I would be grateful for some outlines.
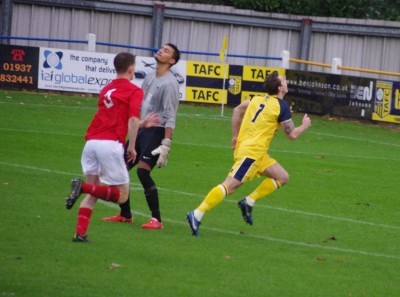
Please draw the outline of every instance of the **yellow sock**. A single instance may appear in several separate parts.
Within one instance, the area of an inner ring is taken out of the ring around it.
[[[281,187],[281,186],[280,182],[274,179],[269,178],[265,178],[259,186],[249,195],[247,196],[249,197],[255,201],[256,201],[270,194]]]
[[[208,211],[212,209],[220,203],[221,203],[224,197],[227,196],[227,192],[228,192],[225,186],[226,185],[221,184],[213,188],[207,195],[203,201],[199,206],[197,210],[201,211],[203,214]]]

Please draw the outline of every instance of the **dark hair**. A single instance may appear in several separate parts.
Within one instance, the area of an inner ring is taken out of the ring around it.
[[[171,43],[167,43],[166,45],[170,47],[174,50],[173,58],[175,59],[175,63],[173,65],[177,64],[179,62],[180,58],[180,52],[176,45]]]
[[[270,95],[275,95],[279,93],[279,86],[281,86],[281,79],[280,81],[279,75],[277,71],[273,71],[270,75],[269,74],[265,80],[264,85],[263,85],[266,92]]]
[[[135,64],[135,55],[132,54],[128,52],[121,52],[116,55],[113,62],[116,72],[119,74],[127,72],[128,68],[131,66]]]

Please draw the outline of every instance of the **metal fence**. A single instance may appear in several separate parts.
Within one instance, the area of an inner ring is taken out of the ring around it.
[[[86,45],[78,43],[66,43],[61,40],[86,40],[88,32],[96,34],[99,52],[116,52],[115,44],[134,46],[135,55],[152,55],[148,48],[156,48],[164,42],[175,42],[183,51],[183,59],[215,62],[224,36],[229,35],[228,60],[230,64],[280,67],[281,60],[263,59],[259,57],[282,57],[282,50],[288,50],[292,58],[330,64],[335,57],[341,58],[344,64],[353,70],[343,69],[343,74],[386,79],[393,79],[392,75],[360,72],[357,68],[377,70],[396,73],[400,73],[400,22],[320,18],[256,12],[247,10],[239,10],[228,7],[167,2],[123,0],[115,1],[104,1],[74,0],[64,1],[42,0],[2,0],[1,36],[29,37],[29,40],[13,39],[13,44],[84,50]],[[293,63],[289,67],[294,69],[323,72],[329,72],[332,70],[316,65]]]

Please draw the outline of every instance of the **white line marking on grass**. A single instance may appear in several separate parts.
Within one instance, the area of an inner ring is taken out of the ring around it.
[[[291,209],[261,205],[256,206],[260,208],[265,208],[273,210],[297,214],[305,216],[309,216],[320,217],[324,219],[339,221],[343,221],[358,224],[369,225],[375,227],[380,227],[384,228],[400,230],[400,226],[396,226],[392,225],[376,223],[367,221],[356,220],[349,218],[339,217],[309,212],[299,210]],[[54,170],[25,165],[15,164],[0,161],[0,165],[33,170],[40,171],[48,173],[53,173],[75,177],[76,176],[80,176],[83,174],[75,174],[68,172]],[[192,193],[170,189],[158,187],[157,188],[161,191],[172,193],[184,196],[189,196],[203,199],[204,195]],[[131,186],[130,189],[134,191],[143,191],[140,184],[131,182]],[[237,203],[237,201],[226,198],[222,202]]]
[[[356,141],[376,144],[392,146],[396,147],[400,147],[400,144],[382,142],[380,141],[376,141],[369,139],[358,138],[332,134],[328,133],[324,133],[312,131],[309,131],[306,133],[322,136],[337,138],[353,141]],[[9,104],[27,106],[49,107],[54,108],[54,107],[58,108],[67,109],[65,108],[74,109],[85,109],[83,110],[92,109],[96,109],[96,106],[91,107],[87,106],[73,106],[59,105],[39,104],[35,104],[20,102],[14,102],[0,101],[0,104]],[[230,121],[231,117],[225,116],[223,117],[219,115],[200,114],[184,113],[178,111],[177,117],[187,117],[198,118],[202,119],[211,120]]]
[[[308,243],[306,242],[294,241],[278,238],[267,236],[247,234],[242,234],[238,231],[233,231],[229,230],[203,226],[202,225],[201,230],[206,230],[226,234],[247,238],[259,239],[293,246],[308,247],[317,249],[321,249],[339,252],[345,253],[349,253],[366,256],[391,259],[400,260],[400,256],[393,255],[387,254],[370,252],[352,249],[341,248],[328,246],[324,246],[319,244]],[[187,226],[186,222],[163,218],[163,222],[164,221],[174,224],[178,224],[183,226]],[[98,202],[108,207],[119,210],[119,207],[115,204],[108,203],[104,201],[100,200]],[[143,217],[149,217],[149,215],[135,210],[131,210],[133,215]],[[189,231],[189,226],[188,229],[188,234],[190,234]]]
[[[370,143],[386,145],[398,147],[400,147],[400,144],[390,143],[361,138],[338,135],[328,133],[324,133],[312,131],[307,131],[307,134],[312,134],[320,136],[324,136],[328,137],[337,138],[353,141],[363,142]],[[230,121],[232,117],[223,117],[216,115],[192,114],[182,113],[178,113],[178,116],[189,117],[205,119],[214,120]]]
[[[64,133],[47,131],[33,130],[20,129],[8,128],[0,128],[0,131],[16,132],[21,133],[31,133],[44,134],[55,135],[66,136],[81,137],[83,140],[83,136],[84,135],[80,134]]]
[[[379,141],[370,140],[370,139],[357,138],[339,135],[337,135],[325,133],[310,131],[306,132],[308,133],[321,136],[325,136],[330,137],[343,139],[347,140],[363,142],[370,143],[385,145],[400,147],[400,144],[391,143],[387,143]]]
[[[200,114],[182,113],[180,113],[179,110],[177,116],[180,117],[186,117],[200,119],[212,120],[223,121],[231,121],[231,117],[226,116],[222,117],[221,115],[216,115]]]
[[[362,159],[367,160],[377,160],[396,161],[400,161],[400,159],[389,158],[373,156],[369,156],[349,155],[344,155],[327,153],[319,152],[310,152],[283,150],[271,149],[268,151],[272,152],[277,153],[296,154],[314,156],[326,156],[340,158]],[[176,144],[190,146],[194,146],[212,148],[228,149],[232,151],[231,147],[226,145],[201,144],[192,143],[188,143],[176,141],[174,143]]]
[[[377,156],[370,156],[348,155],[344,155],[327,153],[319,152],[308,152],[298,151],[282,150],[270,149],[270,152],[278,153],[293,154],[305,155],[312,156],[326,156],[340,158],[362,159],[367,160],[375,160],[396,161],[400,161],[400,159],[388,158]],[[24,133],[34,133],[65,136],[82,137],[82,134],[64,133],[47,131],[18,129],[10,128],[1,128],[0,126],[0,131],[4,131]],[[200,143],[189,143],[185,142],[175,141],[174,143],[179,145],[192,146],[225,149],[231,151],[231,147],[227,145],[215,145],[207,143],[208,144]],[[379,141],[375,143],[380,143]]]
[[[94,110],[98,109],[97,108],[97,106],[89,107],[91,106],[78,106],[60,105],[56,105],[42,104],[40,103],[36,104],[20,102],[8,102],[0,101],[0,104],[9,104],[23,106],[32,107],[37,107],[44,108],[42,107],[51,108],[71,109]],[[76,99],[79,100],[79,98]]]
[[[369,143],[384,145],[392,146],[396,147],[400,147],[400,144],[383,142],[379,141],[374,141],[374,140],[347,136],[324,133],[312,131],[307,131],[307,134],[312,134],[320,136],[324,136],[329,137],[343,139],[353,141]],[[210,115],[194,114],[178,113],[178,116],[189,117],[205,119],[214,120],[220,120],[224,121],[231,120],[231,117],[223,117],[216,115]]]
[[[69,172],[60,171],[51,169],[41,168],[33,166],[16,164],[4,162],[0,161],[0,165],[8,166],[13,167],[27,169],[39,171],[49,173],[54,173],[62,175],[75,176],[79,176],[79,174],[75,175]]]
[[[348,218],[332,216],[309,212],[291,209],[276,207],[266,206],[262,205],[258,205],[258,207],[262,207],[279,211],[294,213],[302,215],[309,216],[321,217],[321,218],[347,222],[359,224],[368,225],[376,227],[380,227],[385,228],[400,230],[400,227],[391,225],[375,223],[366,221],[356,220]],[[235,201],[231,201],[235,203],[237,202]]]
[[[368,225],[376,227],[380,227],[384,228],[400,230],[400,226],[389,225],[385,224],[375,223],[366,221],[356,220],[348,218],[332,216],[316,213],[309,212],[298,210],[284,208],[268,206],[269,205],[257,205],[258,208],[265,208],[273,210],[297,214],[305,216],[310,216],[319,217],[332,220],[349,222],[359,224]],[[158,189],[162,191],[169,192],[181,195],[190,196],[201,198],[203,198],[206,196],[196,194],[179,191],[172,190],[164,188],[158,188]],[[231,203],[237,203],[237,201],[225,197],[223,201]]]
[[[396,161],[400,161],[400,159],[389,158],[373,156],[367,156],[351,155],[335,154],[319,152],[314,152],[316,153],[310,152],[295,151],[283,150],[278,150],[270,149],[271,152],[281,153],[296,154],[304,155],[321,156],[339,158],[363,159],[368,160],[377,160]]]
[[[267,236],[253,235],[245,234],[247,235],[240,234],[239,232],[235,231],[224,230],[215,228],[209,228],[205,227],[204,229],[206,229],[217,232],[223,233],[227,233],[233,235],[247,237],[281,243],[296,246],[309,247],[334,251],[347,253],[351,253],[360,255],[392,259],[400,260],[400,256],[392,255],[388,254],[376,253],[358,250],[342,248],[326,246],[304,242],[294,241]]]
[[[323,246],[323,245],[294,241],[283,239],[266,236],[245,234],[247,235],[240,234],[238,231],[233,231],[203,226],[201,230],[208,230],[221,233],[245,237],[259,239],[296,246],[309,247],[341,252],[350,253],[361,255],[384,258],[400,260],[400,256],[378,253],[342,248]],[[341,218],[306,212],[281,208],[275,208],[269,207],[267,208],[296,213],[309,216],[318,216],[324,218],[336,220],[343,220],[355,223],[367,224],[373,226],[400,229],[400,227],[381,224],[375,224],[375,223],[359,221],[345,218]],[[54,174],[54,173],[62,175],[74,176],[78,176],[80,175],[67,172],[48,169],[32,166],[9,163],[0,161],[0,165],[13,167],[34,170]],[[177,191],[160,188],[161,191],[167,191],[183,195],[199,197],[201,195],[179,191]],[[165,218],[162,220],[175,224],[186,225],[184,222]],[[115,204],[109,203],[99,200],[99,202],[107,206],[116,209],[120,208]],[[132,210],[133,215],[147,217],[149,216],[144,213]],[[139,187],[133,187],[132,190],[143,190]],[[229,202],[237,202],[230,200],[225,200]],[[134,185],[136,184],[130,183]]]

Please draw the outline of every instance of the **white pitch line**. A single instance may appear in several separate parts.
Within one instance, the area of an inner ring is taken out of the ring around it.
[[[60,171],[56,170],[43,168],[39,168],[34,166],[24,165],[9,163],[0,161],[0,165],[8,166],[13,167],[27,169],[39,171],[49,173],[54,173],[62,175],[75,176],[79,176],[79,174],[75,175],[69,172]]]
[[[83,136],[82,134],[64,133],[47,131],[33,130],[22,129],[8,128],[0,128],[0,131],[16,132],[21,133],[29,133],[44,134],[55,135],[66,136],[81,137],[83,140]]]
[[[400,230],[400,226],[396,226],[392,225],[376,223],[366,221],[356,220],[348,218],[332,216],[316,213],[309,212],[298,210],[284,208],[268,206],[269,205],[257,205],[258,208],[265,208],[273,210],[297,214],[305,216],[310,216],[319,217],[325,219],[333,220],[338,221],[343,221],[357,224],[368,225],[376,227],[380,227],[384,228]],[[196,194],[179,191],[172,190],[164,188],[157,188],[161,190],[161,191],[168,192],[181,195],[190,196],[201,198],[203,198],[206,196]],[[237,203],[237,201],[225,197],[223,201],[231,203]],[[142,190],[140,187],[136,189]]]
[[[400,230],[400,226],[391,225],[358,220],[350,219],[352,218],[339,217],[304,211],[299,210],[276,207],[261,205],[256,206],[260,208],[265,208],[277,211],[280,211],[289,213],[293,213],[304,216],[318,217],[329,220],[350,222],[351,223],[383,228],[390,229]],[[25,165],[15,164],[3,162],[0,161],[0,165],[2,165],[20,168],[34,170],[48,173],[52,173],[63,175],[72,176],[72,177],[82,175],[79,174],[49,169],[41,168]],[[204,197],[203,195],[170,189],[158,187],[159,191],[167,192],[175,194],[182,196],[186,196],[195,197],[200,199]],[[140,184],[135,183],[131,183],[131,190],[138,191],[143,191]],[[228,198],[224,198],[223,202],[233,203],[237,203],[237,201]]]
[[[42,104],[40,103],[36,104],[20,102],[8,102],[0,101],[0,104],[9,104],[23,106],[31,107],[50,108],[72,109],[91,110],[96,110],[97,106],[89,107],[91,106],[78,106],[60,105],[56,105]],[[79,100],[79,98],[76,99]]]
[[[313,131],[311,130],[306,133],[311,134],[317,135],[343,139],[353,141],[363,142],[389,146],[400,147],[400,144],[393,143],[389,143],[367,139],[358,138],[332,134]],[[54,107],[63,109],[67,108],[74,109],[94,109],[97,107],[77,106],[54,105],[42,104],[34,104],[19,102],[8,102],[0,101],[0,104],[9,104],[26,106],[30,106],[49,107],[54,108]],[[188,117],[204,119],[213,120],[229,121],[232,119],[229,117],[223,117],[218,115],[196,114],[186,113],[182,113],[178,112],[177,117]]]
[[[330,157],[341,158],[362,159],[367,160],[377,160],[396,161],[400,161],[400,159],[387,158],[383,157],[370,156],[348,155],[339,154],[335,154],[320,152],[309,152],[295,151],[285,150],[271,149],[268,151],[276,153],[299,154],[301,155],[320,156]],[[232,150],[230,146],[221,145],[207,144],[186,143],[177,141],[174,141],[174,143],[182,145],[192,146],[205,147],[212,148],[229,149],[231,152]]]
[[[237,231],[226,230],[217,228],[202,226],[202,230],[208,230],[221,233],[251,238],[260,239],[268,241],[297,246],[308,247],[355,254],[367,256],[400,260],[400,256],[356,250],[343,248],[331,247],[303,242],[294,241],[266,236],[246,234],[246,235],[241,234]],[[67,172],[47,169],[24,165],[8,163],[0,161],[0,165],[15,167],[19,168],[35,170],[48,173],[72,176],[76,176],[78,175]],[[325,218],[338,220],[342,220],[345,218],[339,218],[331,216],[327,216],[292,210],[280,208],[279,210],[299,213],[305,215],[316,215]],[[345,219],[355,223],[365,223],[372,226],[398,228],[399,227],[360,221],[349,219]],[[195,194],[178,191],[169,190],[160,188],[161,191],[168,191],[190,196],[201,196]],[[184,222],[170,219],[164,217],[164,221],[176,224],[186,225]],[[101,203],[107,206],[116,209],[120,208],[115,204],[104,202],[100,200]],[[132,210],[132,213],[139,216],[148,217],[146,214]],[[135,188],[133,189],[142,190],[139,188]],[[229,202],[235,202],[230,200]]]
[[[377,253],[359,250],[327,246],[305,242],[295,241],[284,239],[267,236],[247,234],[243,234],[238,231],[235,231],[217,228],[211,227],[207,227],[202,225],[201,230],[206,230],[226,234],[232,235],[240,237],[258,239],[273,242],[295,246],[305,247],[310,248],[321,249],[338,252],[355,254],[359,255],[366,256],[391,259],[400,260],[400,256],[381,253]],[[174,220],[173,219],[163,218],[163,221],[184,226],[188,226],[186,222]],[[108,203],[102,200],[98,200],[101,204],[114,209],[120,209],[116,204]],[[149,217],[149,215],[138,211],[131,210],[133,215],[143,217]],[[189,226],[188,228],[188,234],[189,232]]]
[[[276,238],[268,236],[254,235],[248,235],[250,234],[243,235],[236,231],[231,231],[214,228],[203,228],[208,229],[217,232],[223,233],[227,233],[233,235],[265,240],[268,241],[281,243],[295,246],[308,247],[333,251],[348,253],[356,254],[360,255],[376,257],[400,260],[400,256],[387,254],[370,252],[358,250],[326,246],[304,242],[293,241],[284,239]]]
[[[328,133],[324,133],[312,131],[308,131],[307,133],[310,133],[315,135],[324,136],[330,137],[337,138],[354,141],[369,143],[384,145],[399,147],[400,147],[400,144],[390,143],[383,142],[379,141],[376,141],[368,139],[357,138],[339,135],[330,134]]]
[[[360,159],[369,160],[375,160],[396,161],[400,161],[400,159],[387,158],[378,156],[370,156],[348,155],[344,155],[327,153],[319,152],[308,152],[296,151],[284,150],[270,149],[270,151],[275,153],[296,154],[314,156],[321,156],[321,155],[329,157],[342,158]],[[10,128],[0,128],[0,131],[4,131],[24,133],[33,133],[54,135],[67,136],[78,137],[82,137],[82,134],[64,133],[47,131],[33,130],[26,130]],[[176,141],[173,142],[176,144],[190,146],[203,147],[212,148],[225,149],[231,151],[231,147],[227,145],[219,145],[199,143],[191,143]]]
[[[278,207],[267,206],[259,205],[259,207],[264,207],[266,208],[284,212],[289,212],[307,216],[311,216],[320,217],[324,219],[329,219],[338,221],[342,221],[359,224],[368,225],[376,227],[380,227],[384,228],[400,230],[400,227],[398,226],[383,224],[370,222],[366,221],[356,220],[348,218],[332,216],[309,212],[291,209],[282,208]]]

